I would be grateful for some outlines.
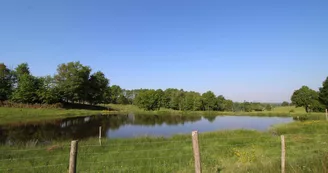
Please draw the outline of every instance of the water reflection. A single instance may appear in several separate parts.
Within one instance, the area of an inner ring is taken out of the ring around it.
[[[199,116],[168,116],[140,115],[136,116],[132,114],[126,115],[118,115],[96,116],[63,119],[59,120],[49,121],[21,124],[12,124],[8,125],[0,126],[0,143],[24,143],[28,141],[34,140],[43,141],[60,140],[73,139],[83,139],[97,136],[99,132],[99,126],[101,126],[104,132],[110,131],[114,131],[118,130],[122,126],[129,125],[134,125],[153,126],[166,124],[169,125],[174,125],[183,124],[186,122],[194,122],[199,120],[202,118]]]
[[[159,116],[153,115],[138,115],[129,114],[125,115],[90,116],[87,117],[73,118],[62,119],[53,121],[40,122],[21,124],[13,124],[0,126],[0,143],[24,143],[33,140],[37,140],[40,142],[55,140],[62,140],[83,139],[93,137],[97,137],[99,132],[99,126],[102,126],[103,134],[110,138],[117,138],[141,136],[147,135],[156,136],[169,136],[180,133],[189,133],[193,130],[198,130],[202,132],[212,131],[226,129],[246,129],[265,130],[275,124],[292,122],[293,118],[271,117],[259,117],[237,116],[207,116],[203,117],[199,116],[177,116],[163,115]]]

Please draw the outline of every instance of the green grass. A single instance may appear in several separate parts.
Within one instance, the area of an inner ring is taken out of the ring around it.
[[[52,120],[62,118],[74,117],[101,114],[126,114],[132,112],[137,115],[168,115],[199,116],[203,115],[208,116],[228,115],[243,116],[245,115],[250,116],[264,116],[269,117],[273,116],[288,117],[295,117],[295,119],[300,119],[302,120],[307,119],[316,120],[321,119],[325,119],[325,113],[306,113],[303,108],[287,107],[276,107],[273,111],[253,112],[230,112],[208,111],[180,111],[169,109],[162,108],[157,111],[145,111],[133,105],[119,105],[111,104],[107,106],[114,111],[89,110],[85,109],[66,109],[32,108],[14,108],[0,107],[0,124],[15,123],[29,122],[33,121],[48,120]],[[294,110],[294,112],[290,113],[290,110]]]
[[[277,107],[272,110],[273,111],[245,112],[231,112],[209,111],[181,111],[169,109],[161,108],[160,110],[154,111],[146,111],[141,109],[134,105],[124,105],[110,104],[109,107],[121,113],[128,113],[132,112],[136,114],[145,115],[147,114],[152,115],[202,115],[211,116],[226,115],[243,116],[248,115],[246,116],[250,116],[281,117],[295,117],[293,118],[298,119],[297,117],[302,120],[308,119],[313,120],[325,119],[325,114],[323,113],[306,113],[304,109],[305,108],[300,107],[296,108],[293,106],[281,107]],[[290,111],[293,110],[292,112]]]
[[[303,122],[295,122],[290,124],[277,126],[273,128],[268,132],[261,132],[246,130],[224,131],[199,134],[199,140],[203,172],[205,173],[220,172],[260,172],[275,173],[280,171],[280,134],[285,135],[286,143],[287,160],[286,167],[287,172],[299,173],[300,172],[327,172],[328,168],[328,150],[327,146],[328,138],[328,122],[324,121],[307,121]],[[77,172],[140,172],[144,173],[151,172],[175,172],[186,173],[193,172],[194,167],[192,150],[191,135],[177,135],[170,138],[159,138],[145,137],[130,139],[117,139],[103,140],[103,145],[99,147],[98,139],[79,140],[78,158]],[[70,141],[53,142],[49,145],[36,144],[35,140],[29,143],[16,146],[0,146],[0,172],[47,172],[51,173],[58,172],[67,172],[68,166]],[[53,167],[47,166],[58,165]]]
[[[0,124],[13,123],[17,123],[33,121],[48,120],[71,117],[83,116],[99,114],[103,113],[103,111],[93,110],[71,109],[45,109],[21,108],[12,108],[0,107]]]

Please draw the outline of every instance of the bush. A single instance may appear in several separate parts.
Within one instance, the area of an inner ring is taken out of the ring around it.
[[[296,110],[292,109],[288,112],[290,113],[294,113],[295,111]]]

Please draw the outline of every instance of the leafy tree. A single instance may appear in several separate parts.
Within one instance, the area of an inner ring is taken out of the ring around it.
[[[232,100],[225,100],[225,104],[224,102],[225,106],[224,112],[225,111],[230,111],[228,112],[232,111],[233,113],[234,109],[234,104]]]
[[[224,111],[225,109],[225,105],[226,107],[225,102],[226,104],[224,96],[220,95],[217,97],[217,110],[220,111]]]
[[[318,92],[315,91],[311,89],[307,86],[303,86],[299,89],[294,91],[294,92],[291,98],[292,103],[297,107],[304,107],[307,113],[308,112],[309,112],[311,108],[317,107],[319,104],[318,99],[319,101],[319,96]]]
[[[41,103],[52,104],[57,103],[61,101],[60,98],[58,91],[58,89],[55,85],[54,82],[54,78],[50,76],[46,76],[38,79],[40,83],[40,87],[39,88],[36,92],[39,100],[40,100]]]
[[[124,105],[129,104],[129,101],[125,95],[121,94],[120,94],[117,99],[117,104],[123,104]]]
[[[91,68],[87,66],[83,66],[80,62],[70,62],[66,64],[60,64],[57,69],[57,73],[55,76],[55,81],[57,85],[62,98],[67,102],[72,101],[70,102],[81,101],[83,102],[87,100],[89,87],[89,78],[91,70]]]
[[[176,106],[177,104],[177,109],[181,111],[182,110],[184,110],[185,98],[185,93],[182,89],[176,92],[174,97],[173,98],[173,102]]]
[[[113,87],[112,85],[110,89],[111,93],[111,103],[116,104],[118,104],[118,100],[121,95],[122,95],[122,91],[121,87],[117,85],[113,85]]]
[[[281,106],[289,106],[289,103],[287,101],[283,101],[285,102],[282,102]]]
[[[24,74],[20,76],[19,79],[17,87],[13,93],[12,98],[13,101],[21,103],[39,103],[40,101],[37,92],[40,87],[41,83],[39,79],[31,75],[28,74]]]
[[[162,98],[162,105],[166,108],[177,110],[179,110],[182,105],[181,101],[183,101],[182,96],[181,90],[176,89],[172,88],[169,88],[164,91],[164,94]]]
[[[1,102],[7,100],[8,100],[12,93],[13,89],[13,77],[12,72],[8,69],[4,63],[0,63],[0,100]]]
[[[88,93],[87,100],[90,104],[96,104],[103,103],[104,101],[105,92],[108,86],[109,82],[109,81],[102,72],[98,71],[90,76],[89,83]]]
[[[26,75],[30,75],[30,71],[29,67],[27,63],[21,63],[23,64],[19,64],[15,69],[15,73],[14,71],[16,77],[19,79],[21,76]]]
[[[260,103],[250,103],[252,107],[251,109],[255,111],[263,111],[264,107],[265,106]]]
[[[144,109],[145,110],[159,110],[160,108],[160,102],[161,100],[160,95],[157,91],[153,90],[141,90],[138,94],[135,99],[135,102],[137,106]]]
[[[136,90],[127,90],[123,89],[123,94],[126,99],[127,99],[127,103],[125,104],[133,104],[133,100],[134,100],[136,94]]]
[[[111,103],[111,87],[109,86],[107,87],[106,88],[104,92],[104,96],[103,101],[106,105],[107,104]]]
[[[183,105],[184,105],[183,110],[195,111],[200,110],[201,110],[202,105],[201,96],[199,93],[191,91],[192,92],[185,92],[184,102]]]
[[[244,112],[251,112],[253,110],[252,105],[250,102],[244,102],[243,104],[242,102],[242,107]]]
[[[158,101],[159,103],[158,102],[159,105],[157,106],[162,107],[163,103],[162,104],[163,100],[164,92],[162,89],[157,89],[156,92],[156,97],[160,100]]]
[[[322,83],[322,87],[319,88],[319,101],[324,105],[325,105],[326,108],[328,108],[328,76],[325,81]]]
[[[272,106],[269,104],[267,104],[265,108],[267,111],[271,111],[272,110]]]
[[[237,112],[245,110],[243,108],[243,103],[238,102],[234,102],[233,104],[233,108],[234,112]]]
[[[206,93],[202,94],[202,100],[203,106],[203,110],[215,110],[217,107],[217,99],[215,95],[212,91],[207,91]]]

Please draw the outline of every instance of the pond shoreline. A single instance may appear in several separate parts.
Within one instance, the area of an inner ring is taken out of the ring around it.
[[[268,112],[230,112],[208,111],[183,111],[169,110],[165,109],[157,111],[144,111],[135,107],[130,105],[126,106],[109,105],[113,108],[113,111],[96,110],[74,109],[44,109],[22,108],[14,108],[0,107],[0,124],[10,124],[23,123],[34,122],[67,118],[76,117],[80,117],[94,115],[106,115],[117,114],[126,115],[132,112],[137,115],[175,116],[222,116],[220,115],[229,116],[248,116],[271,117],[294,117],[295,119],[299,119],[304,120],[308,119],[312,120],[325,119],[324,113],[309,113],[311,114],[295,112],[297,113],[279,112],[272,111]]]
[[[286,169],[298,172],[303,172],[305,166],[307,171],[314,172],[324,172],[328,163],[326,157],[326,151],[322,144],[327,144],[328,125],[328,121],[309,121],[307,122],[296,122],[284,125],[278,125],[274,127],[267,132],[261,132],[250,130],[238,130],[211,132],[199,134],[199,142],[203,168],[203,172],[214,172],[218,169],[223,169],[227,172],[276,172],[280,167],[280,160],[281,148],[280,135],[284,135],[288,146],[287,153],[288,164]],[[149,171],[149,165],[155,168],[157,172],[190,172],[194,170],[193,161],[191,135],[186,133],[185,135],[175,135],[169,138],[155,137],[141,137],[130,139],[102,139],[102,146],[100,146],[96,137],[83,140],[79,140],[79,148],[78,163],[92,163],[90,164],[79,164],[78,169],[82,171],[92,172],[94,170],[102,170],[106,172],[110,172],[116,170],[126,171],[145,172]],[[19,172],[16,160],[21,159],[19,163],[22,167],[33,170],[33,167],[40,166],[44,172],[67,172],[69,156],[69,145],[71,140],[65,140],[61,141],[53,141],[47,144],[40,144],[37,142],[29,142],[14,146],[0,145],[0,150],[1,154],[0,159],[3,163],[2,170],[7,170],[11,172]],[[64,164],[64,166],[53,168],[46,165]],[[103,164],[93,164],[95,163],[105,163]]]

